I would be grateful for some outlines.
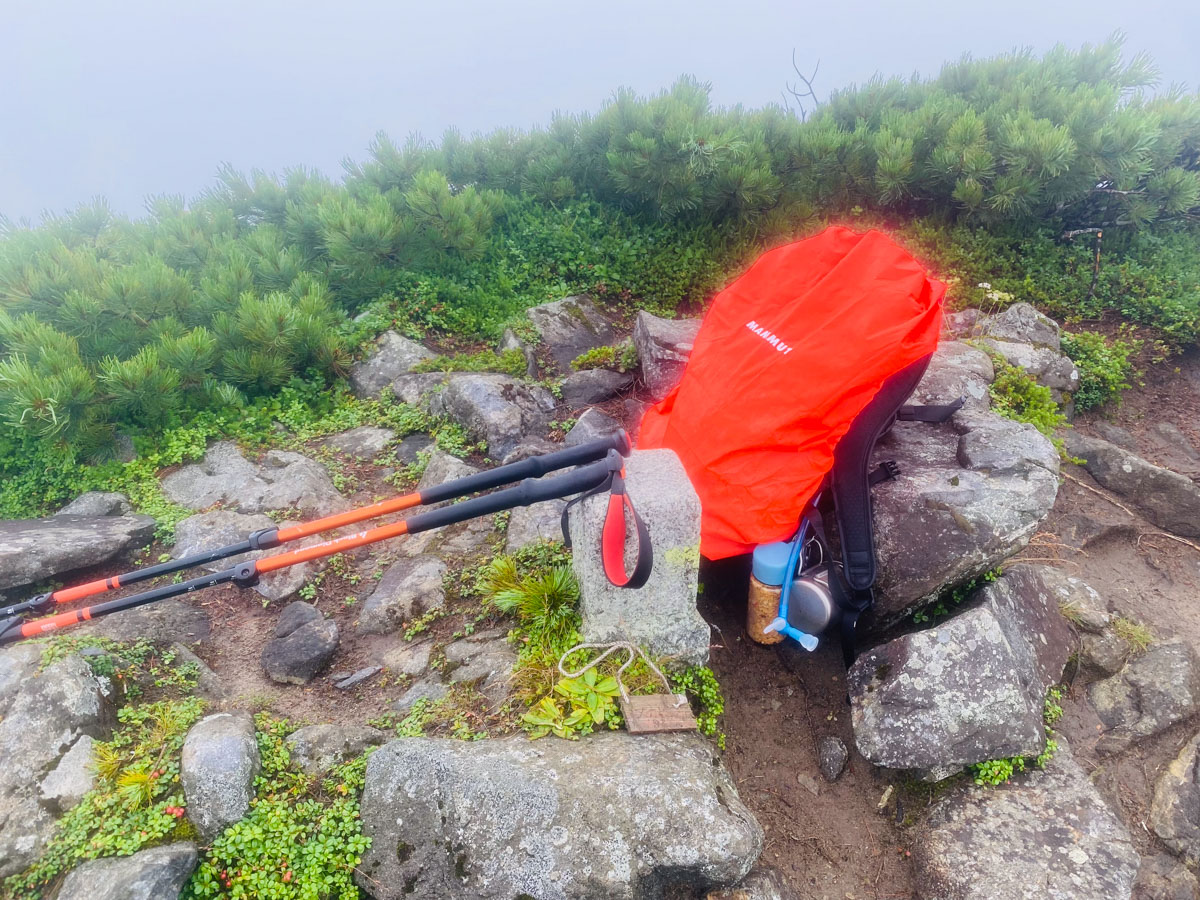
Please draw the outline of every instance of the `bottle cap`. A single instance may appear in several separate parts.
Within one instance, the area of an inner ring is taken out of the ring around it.
[[[760,582],[766,585],[777,586],[782,586],[784,579],[784,573],[792,547],[791,543],[783,542],[758,545],[753,551],[752,574]]]

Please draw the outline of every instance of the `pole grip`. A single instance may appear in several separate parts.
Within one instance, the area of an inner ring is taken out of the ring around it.
[[[486,490],[526,478],[537,478],[553,471],[605,459],[610,452],[615,452],[622,456],[628,456],[632,449],[631,441],[623,429],[611,435],[561,450],[538,456],[529,457],[520,461],[455,480],[421,491],[420,495],[422,504],[432,504]]]

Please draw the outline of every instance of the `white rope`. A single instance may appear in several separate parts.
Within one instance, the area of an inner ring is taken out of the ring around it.
[[[566,651],[558,662],[558,669],[563,676],[570,679],[579,678],[588,670],[596,666],[612,653],[622,650],[628,653],[629,657],[617,670],[615,678],[622,700],[629,701],[629,695],[622,681],[622,675],[639,655],[664,685],[668,694],[674,694],[671,683],[645,652],[639,646],[627,641],[618,641],[610,644],[596,643],[581,643]],[[604,649],[601,654],[575,672],[568,672],[564,666],[565,660],[574,653],[585,649]],[[677,701],[677,706],[686,701]]]

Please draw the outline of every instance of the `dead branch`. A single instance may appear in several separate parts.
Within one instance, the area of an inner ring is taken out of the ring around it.
[[[806,120],[808,109],[806,101],[814,108],[820,104],[813,87],[813,83],[819,70],[820,60],[815,65],[811,75],[806,77],[800,70],[796,61],[796,51],[793,47],[792,56],[792,64],[797,76],[804,86],[805,90],[801,91],[797,83],[791,83],[786,86],[787,92],[791,94],[799,109],[801,120]],[[787,104],[787,99],[785,94],[785,107]]]

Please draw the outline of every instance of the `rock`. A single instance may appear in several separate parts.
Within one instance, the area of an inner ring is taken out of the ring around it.
[[[572,566],[580,584],[582,631],[585,641],[605,643],[630,639],[656,656],[667,656],[687,664],[703,664],[708,660],[709,627],[696,609],[699,557],[700,503],[675,452],[664,450],[634,451],[626,461],[626,488],[631,501],[650,532],[654,568],[644,587],[633,589],[612,586],[604,572],[600,550],[600,536],[609,501],[607,493],[587,498],[571,508],[569,527],[573,548]],[[636,540],[627,540],[625,565],[631,568]]]
[[[413,434],[404,438],[395,448],[395,457],[399,462],[409,465],[416,463],[421,453],[435,450],[435,443],[433,438],[426,434]]]
[[[428,460],[426,467],[418,485],[418,490],[423,491],[441,484],[478,473],[479,469],[448,453],[439,449],[434,449]]]
[[[525,547],[544,541],[562,541],[561,518],[562,512],[566,505],[567,500],[549,500],[522,507],[514,508],[511,512],[506,532],[505,553],[512,554]]]
[[[947,404],[960,397],[964,398],[964,410],[988,410],[991,404],[989,386],[995,379],[994,367],[990,357],[982,351],[965,343],[951,341],[941,343],[931,357],[929,365],[913,393],[910,402],[916,404]]]
[[[844,770],[849,758],[849,752],[844,742],[839,738],[832,736],[826,736],[821,738],[818,745],[818,765],[820,773],[828,782],[834,782],[839,778]]]
[[[523,460],[530,457],[542,455],[562,449],[561,445],[552,442],[545,438],[536,436],[527,436],[502,458],[501,463],[506,465]]]
[[[370,678],[382,670],[382,666],[375,665],[362,668],[345,677],[336,680],[334,684],[335,688],[341,690],[348,690],[353,688]]]
[[[1164,854],[1158,854],[1151,857],[1143,857],[1133,889],[1133,900],[1200,900],[1200,885],[1195,876],[1181,864]]]
[[[1077,577],[1060,571],[1056,576],[1049,576],[1042,580],[1043,587],[1052,593],[1064,618],[1084,631],[1098,634],[1104,631],[1110,623],[1112,618],[1108,611],[1108,603],[1096,590]]]
[[[1061,341],[1061,329],[1057,322],[1041,313],[1028,303],[1018,302],[979,323],[981,332],[987,336],[999,340],[1023,343],[1059,350]]]
[[[369,726],[320,724],[301,728],[289,735],[286,740],[293,764],[308,775],[320,775],[341,764],[357,757],[367,749],[384,743],[386,737],[384,733]]]
[[[710,891],[704,896],[704,900],[798,900],[797,895],[786,884],[782,876],[774,870],[756,867],[744,878],[733,887]]]
[[[82,733],[52,771],[42,781],[39,787],[40,800],[55,816],[61,815],[75,806],[94,787],[95,777],[92,767],[94,756],[94,739],[89,735]]]
[[[416,676],[427,671],[433,646],[432,640],[417,644],[403,643],[387,651],[382,657],[382,664],[389,672],[411,676]]]
[[[998,353],[1011,365],[1020,367],[1041,384],[1047,387],[1061,391],[1075,391],[1079,384],[1079,371],[1071,359],[1063,353],[1048,347],[988,338],[981,342]]]
[[[80,495],[53,515],[72,515],[94,517],[131,515],[134,511],[127,496],[121,493],[109,492],[90,491]]]
[[[419,344],[389,330],[380,337],[373,352],[365,359],[351,367],[349,380],[355,394],[360,397],[376,397],[397,378],[410,372],[420,362],[434,358],[435,354]]]
[[[1200,794],[1200,787],[1197,783],[1197,757],[1200,746],[1200,733],[1188,742],[1175,760],[1170,763],[1157,782],[1149,818],[1152,829],[1168,848],[1193,868],[1200,863],[1200,806],[1196,803]]]
[[[1140,860],[1124,827],[1108,808],[1087,776],[1072,757],[1065,741],[1059,738],[1059,750],[1043,770],[1035,770],[996,787],[968,784],[939,799],[912,838],[912,853],[917,894],[923,900],[948,897],[957,900],[1129,900]]]
[[[505,374],[452,374],[441,391],[432,396],[429,409],[436,415],[443,415],[461,424],[475,439],[487,442],[489,456],[500,460],[514,449],[526,436],[544,434],[555,405],[553,397],[543,387],[527,385]]]
[[[68,874],[56,896],[58,900],[178,900],[197,863],[198,855],[196,846],[189,842],[180,842],[142,850],[129,856],[98,859],[82,863]]]
[[[439,390],[448,377],[446,373],[414,373],[396,378],[391,384],[391,391],[397,401],[428,410],[431,397]]]
[[[158,643],[179,642],[189,644],[206,642],[211,634],[211,622],[207,613],[202,609],[178,599],[173,598],[130,609],[77,626],[76,632],[85,631],[104,636],[116,641],[133,642],[142,639]]]
[[[148,545],[154,538],[155,520],[146,515],[93,517],[58,514],[47,518],[0,521],[0,590],[44,582],[62,574],[101,564],[118,557],[130,550]]]
[[[895,769],[927,770],[936,778],[946,777],[966,765],[995,758],[1039,755],[1045,747],[1042,696],[1033,697],[1020,676],[1020,651],[1014,651],[996,615],[985,606],[958,615],[932,629],[904,635],[862,654],[850,669],[848,679],[854,735],[859,752],[873,764]]]
[[[1150,426],[1149,430],[1155,441],[1172,453],[1192,462],[1200,462],[1200,452],[1179,427],[1169,422],[1158,422]]]
[[[533,325],[559,372],[566,373],[571,371],[570,363],[585,351],[615,343],[616,336],[611,325],[587,295],[576,295],[528,309],[525,314]]]
[[[369,460],[375,458],[395,440],[396,434],[392,429],[369,426],[361,426],[325,438],[320,445],[350,457]]]
[[[1118,674],[1088,686],[1088,698],[1106,728],[1095,749],[1103,755],[1119,752],[1134,742],[1158,734],[1195,713],[1200,695],[1200,675],[1197,671],[1195,653],[1189,644],[1181,640],[1152,645],[1146,652],[1127,663]]]
[[[322,517],[346,508],[346,502],[334,487],[327,471],[321,464],[297,453],[274,450],[265,454],[261,463],[254,463],[246,459],[232,442],[213,443],[201,462],[185,466],[161,479],[163,491],[173,502],[192,509],[206,509],[217,504],[226,504],[248,514],[279,510],[295,509]]]
[[[9,708],[29,679],[35,676],[40,666],[42,655],[42,647],[29,643],[16,643],[0,649],[0,721],[7,713]]]
[[[452,668],[449,675],[450,683],[477,684],[480,690],[495,707],[501,704],[507,697],[513,668],[517,661],[517,654],[505,638],[482,641],[475,639],[462,639],[449,644],[444,651],[447,662]]]
[[[634,380],[632,374],[623,374],[606,369],[598,368],[571,373],[563,382],[561,386],[562,399],[568,408],[576,409],[593,404],[603,402],[631,388]]]
[[[0,725],[0,757],[5,761],[0,770],[0,879],[26,869],[42,852],[53,831],[53,818],[39,801],[39,783],[57,767],[70,750],[83,736],[106,740],[115,718],[108,694],[110,689],[101,683],[81,657],[73,655],[60,660],[35,677],[29,677],[19,689]]]
[[[391,705],[393,709],[402,713],[408,713],[418,700],[424,700],[435,702],[444,698],[449,694],[449,688],[434,677],[430,677],[417,682],[407,689],[403,695]]]
[[[574,446],[614,434],[622,428],[621,423],[597,409],[588,409],[580,417],[567,434],[564,440],[565,446]]]
[[[1017,564],[1007,568],[1001,577],[985,586],[976,596],[975,601],[992,612],[1004,633],[1017,665],[1018,676],[1032,700],[1041,701],[1050,688],[1060,683],[1068,659],[1075,649],[1074,635],[1060,611],[1060,598],[1077,590],[1070,577],[1057,568],[1045,565]]]
[[[286,608],[277,625],[274,639],[265,644],[261,657],[261,665],[272,680],[283,683],[305,684],[325,668],[336,652],[338,645],[338,629],[334,621],[326,620],[312,605],[296,600]]]
[[[1129,501],[1149,520],[1160,527],[1186,537],[1200,537],[1200,487],[1183,475],[1152,464],[1140,457],[1106,441],[1076,433],[1072,430],[1065,435],[1065,447],[1071,456],[1083,459],[1085,468],[1099,484]]]
[[[1137,440],[1133,434],[1126,429],[1104,421],[1100,421],[1092,425],[1093,430],[1103,439],[1132,452],[1137,452]]]
[[[959,412],[948,426],[900,422],[876,445],[871,467],[889,459],[898,463],[901,475],[872,488],[878,573],[875,612],[881,624],[893,623],[949,585],[958,584],[987,572],[1026,545],[1053,506],[1058,490],[1058,455],[1051,442],[1030,426],[1022,426],[988,412]]]
[[[699,319],[688,319],[676,320],[659,318],[643,310],[638,312],[633,335],[633,339],[639,355],[643,380],[650,394],[656,402],[661,400],[679,383],[701,324]]]
[[[980,309],[970,308],[956,312],[943,314],[943,335],[953,338],[975,337],[981,332],[981,324],[987,317]]]
[[[1110,631],[1099,634],[1085,634],[1081,641],[1080,662],[1083,667],[1106,676],[1116,674],[1129,659],[1133,649],[1127,641]]]
[[[712,744],[697,735],[629,735],[604,732],[581,742],[515,739],[468,742],[422,738],[394,740],[375,752],[369,762],[361,807],[364,834],[372,841],[355,878],[379,900],[401,900],[410,896],[470,900],[602,898],[617,900],[660,896],[669,885],[684,884],[697,890],[736,882],[747,874],[762,849],[763,833],[741,801]]]
[[[1132,517],[1107,509],[1073,510],[1062,514],[1056,515],[1053,530],[1064,544],[1077,550],[1086,550],[1100,541],[1112,538],[1123,537],[1136,540],[1137,530],[1131,525]]]
[[[253,533],[262,530],[272,530],[281,526],[264,514],[250,515],[230,510],[215,510],[187,517],[176,525],[176,542],[171,551],[172,558],[178,559],[244,541]],[[253,590],[271,602],[279,602],[293,597],[312,576],[326,567],[327,560],[315,560],[262,575]],[[201,571],[212,572],[223,571],[242,561],[255,559],[280,551],[271,550],[248,553],[204,564],[198,567]],[[288,546],[290,550],[322,541],[321,535]]]
[[[170,644],[169,650],[175,654],[175,662],[176,666],[187,664],[194,666],[197,672],[197,685],[195,691],[196,695],[208,700],[219,701],[227,697],[228,691],[218,675],[202,660],[186,647],[178,642]]]
[[[261,764],[253,720],[246,712],[221,712],[204,717],[189,730],[183,744],[180,767],[180,777],[186,800],[187,816],[205,842],[210,842],[226,828],[247,814],[254,792],[254,782]]]
[[[436,557],[423,555],[412,558],[401,559],[390,567],[366,601],[359,616],[357,629],[361,633],[386,634],[398,630],[403,623],[431,609],[443,607],[445,600],[443,580],[447,572],[446,564]]]
[[[532,378],[537,376],[538,366],[534,350],[511,329],[505,329],[495,351],[501,354],[507,351],[516,349],[521,351],[526,361],[526,376]]]

